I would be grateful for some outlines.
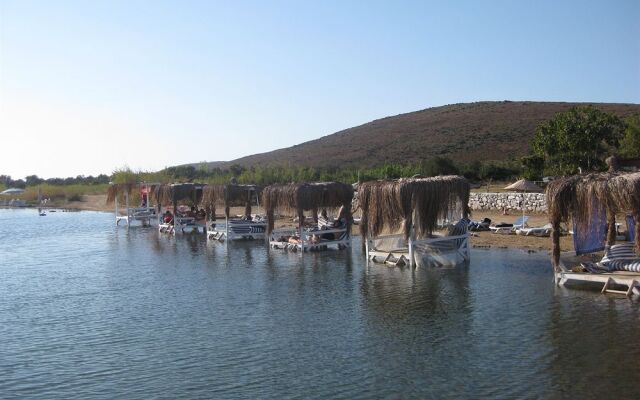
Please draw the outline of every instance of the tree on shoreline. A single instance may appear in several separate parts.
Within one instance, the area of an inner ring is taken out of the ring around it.
[[[565,175],[604,169],[606,157],[614,153],[618,147],[624,127],[623,121],[615,115],[608,114],[590,106],[585,107],[575,107],[565,112],[556,114],[552,119],[538,126],[532,143],[532,147],[534,155],[544,160],[544,173],[554,175]]]
[[[625,119],[626,125],[623,138],[620,141],[619,152],[622,157],[631,158],[640,158],[640,114],[635,114]]]

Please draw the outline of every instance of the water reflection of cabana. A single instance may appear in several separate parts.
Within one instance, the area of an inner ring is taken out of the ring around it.
[[[178,203],[184,201],[189,203],[193,206],[197,206],[200,202],[202,198],[204,185],[191,183],[178,183],[162,185],[156,190],[159,220],[162,218],[162,206],[171,206],[173,211],[173,221],[168,223],[162,220],[159,223],[159,232],[174,234],[177,233],[189,233],[194,232],[197,233],[206,233],[206,225],[204,217],[200,223],[194,216],[189,216],[181,215]]]
[[[262,188],[256,185],[220,184],[214,185],[206,185],[203,190],[202,204],[206,207],[207,213],[213,220],[207,228],[208,238],[221,241],[226,239],[230,240],[253,239],[264,239],[267,227],[267,223],[266,219],[259,215],[252,215],[252,206],[255,205],[259,206],[259,198]],[[244,215],[241,217],[230,217],[230,207],[245,207]],[[224,211],[225,219],[224,223],[217,222],[215,216],[218,205],[224,207]]]
[[[399,265],[429,264],[434,265],[449,265],[461,263],[469,260],[468,205],[470,186],[467,180],[460,176],[439,176],[430,178],[415,178],[395,180],[364,182],[359,186],[357,200],[362,212],[360,227],[368,260]],[[402,234],[383,234],[383,232],[395,232],[402,228]],[[454,224],[444,226],[445,222],[459,220]],[[444,233],[434,234],[438,229],[446,229]]]
[[[115,204],[115,217],[116,225],[119,225],[120,221],[125,221],[128,228],[132,222],[138,221],[145,225],[150,225],[153,221],[157,220],[156,210],[150,200],[153,196],[153,192],[159,187],[159,183],[138,182],[140,183],[113,183],[109,186],[107,194],[107,204]],[[131,207],[130,201],[132,196],[139,197],[140,203],[139,207]],[[124,197],[125,215],[120,215],[119,202],[120,197]]]
[[[640,294],[640,211],[640,173],[602,173],[594,174],[569,176],[552,181],[547,187],[546,198],[550,221],[553,227],[552,240],[552,261],[557,285],[563,285],[567,282],[598,282],[604,284],[602,292],[622,293],[628,295],[632,293]],[[581,262],[571,254],[561,254],[559,240],[561,222],[568,222],[569,218],[573,219],[575,255],[587,254],[605,250],[604,256],[599,263]],[[616,244],[616,215],[626,214],[630,241]],[[616,286],[626,288],[626,290],[615,290]]]
[[[351,185],[335,182],[282,184],[268,186],[264,189],[262,197],[267,216],[268,225],[267,232],[271,247],[276,248],[305,251],[310,250],[323,250],[330,246],[341,248],[350,247],[351,243],[351,234],[350,230],[352,222],[351,209],[351,203],[353,199],[353,189]],[[292,235],[286,235],[282,232],[274,232],[274,219],[276,211],[289,212],[295,212],[298,218],[297,232]],[[337,221],[330,221],[324,218],[319,218],[318,211],[329,208],[340,209]],[[312,211],[314,224],[306,227],[304,211]]]

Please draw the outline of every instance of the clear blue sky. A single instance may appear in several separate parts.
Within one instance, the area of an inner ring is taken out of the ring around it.
[[[640,103],[640,1],[357,1],[316,2],[172,1],[0,1],[0,135],[3,143],[0,172],[18,178],[33,174],[45,177],[106,173],[125,165],[135,169],[153,170],[181,163],[230,159],[292,145],[383,117],[444,104],[485,100],[530,100]]]

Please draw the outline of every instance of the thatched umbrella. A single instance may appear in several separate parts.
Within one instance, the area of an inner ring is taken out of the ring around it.
[[[394,230],[402,226],[405,238],[408,239],[413,228],[418,237],[425,237],[431,234],[437,227],[438,220],[447,218],[452,212],[458,212],[465,219],[469,213],[469,206],[470,184],[463,176],[451,176],[440,176],[429,178],[414,178],[395,180],[365,182],[360,185],[357,198],[358,203],[362,210],[360,229],[363,238],[379,235],[385,227]]]
[[[543,192],[543,189],[538,186],[533,182],[525,179],[520,179],[514,183],[505,187],[504,189],[513,191],[522,192],[522,204],[523,220],[525,216],[525,198],[526,200],[525,192]]]
[[[633,215],[635,222],[635,238],[636,252],[640,255],[640,173],[594,173],[585,175],[577,175],[560,178],[550,182],[546,190],[546,199],[550,221],[553,226],[552,241],[553,245],[552,250],[554,270],[559,271],[560,252],[559,239],[561,221],[568,222],[570,215],[574,220],[576,227],[581,232],[587,232],[592,221],[602,208],[606,209],[607,223],[607,235],[606,242],[608,246],[614,244],[616,235],[615,226],[615,216],[619,213],[625,213]]]
[[[533,182],[525,179],[520,179],[514,183],[505,187],[504,190],[512,190],[522,192],[543,192],[543,189],[538,186]]]
[[[20,194],[24,192],[25,190],[26,189],[16,188],[10,188],[0,192],[0,195],[9,195]]]
[[[336,182],[323,182],[317,183],[279,184],[267,186],[262,193],[262,202],[267,214],[268,225],[267,234],[272,232],[274,225],[274,220],[275,210],[288,211],[295,211],[299,219],[299,227],[302,226],[304,219],[304,211],[314,210],[314,218],[317,218],[317,210],[320,208],[331,208],[344,207],[348,214],[350,215],[354,191],[352,185]]]

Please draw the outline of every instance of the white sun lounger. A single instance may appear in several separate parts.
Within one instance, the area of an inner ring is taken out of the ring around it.
[[[512,226],[501,227],[491,226],[489,228],[493,233],[504,234],[511,234],[515,233],[517,229],[521,229],[527,227],[528,216],[524,216],[518,218],[513,224]]]
[[[516,234],[526,236],[547,237],[551,235],[552,229],[552,224],[547,224],[541,227],[528,227],[516,229]]]

